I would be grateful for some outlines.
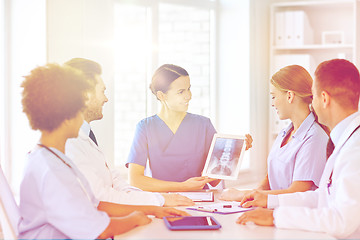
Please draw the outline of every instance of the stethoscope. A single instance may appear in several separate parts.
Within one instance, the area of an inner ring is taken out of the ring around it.
[[[40,143],[37,144],[37,145],[44,148],[50,152],[63,162],[64,164],[72,170],[81,188],[87,197],[90,202],[92,203],[95,208],[97,208],[97,205],[93,203],[88,192],[87,191],[82,182],[79,178],[74,170],[71,166],[72,165],[68,164],[65,160],[64,161],[61,157],[48,147]]]

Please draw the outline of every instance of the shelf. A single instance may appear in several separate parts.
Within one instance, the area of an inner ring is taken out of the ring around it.
[[[307,1],[291,2],[277,3],[273,4],[273,7],[301,7],[322,6],[341,5],[348,4],[352,4],[356,2],[356,0],[330,0],[328,1]]]
[[[360,0],[302,0],[298,1],[290,0],[286,1],[282,0],[273,0],[270,9],[270,32],[269,37],[270,41],[269,46],[270,53],[269,66],[269,72],[273,74],[285,66],[292,65],[299,65],[305,68],[312,76],[319,64],[324,61],[335,58],[343,58],[353,62],[359,65],[360,47]],[[271,146],[278,133],[286,124],[278,121],[278,117],[270,110],[269,119],[269,146]],[[330,34],[338,31],[339,35],[332,35]],[[331,44],[321,44],[326,42]],[[323,33],[329,33],[327,36]]]
[[[350,49],[354,48],[354,45],[350,44],[331,44],[327,45],[319,44],[315,44],[311,45],[293,46],[273,46],[273,49],[276,50],[321,50],[338,49]]]

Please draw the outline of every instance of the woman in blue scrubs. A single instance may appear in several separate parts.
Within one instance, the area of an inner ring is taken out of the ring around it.
[[[192,95],[189,75],[186,70],[178,66],[169,64],[165,64],[158,68],[153,76],[150,88],[152,92],[161,103],[161,109],[159,113],[155,115],[142,120],[137,125],[133,142],[128,159],[126,164],[129,168],[130,184],[143,190],[150,191],[187,191],[203,189],[206,184],[209,183],[214,186],[218,184],[219,180],[212,179],[205,177],[200,177],[206,160],[213,136],[216,131],[209,118],[187,112]],[[148,159],[152,177],[145,176],[144,172],[146,165]],[[252,141],[249,135],[247,145],[250,146]]]
[[[317,188],[326,162],[326,147],[328,140],[328,129],[318,123],[315,113],[311,111],[309,107],[312,101],[312,79],[310,75],[303,67],[296,65],[292,65],[283,68],[273,75],[271,79],[270,92],[272,99],[272,105],[276,110],[278,115],[281,120],[290,119],[291,123],[279,133],[273,145],[268,157],[268,173],[257,189],[259,191],[272,195],[313,190]],[[230,189],[224,191],[220,198],[223,200],[230,200],[241,201],[243,196],[250,191],[241,191],[234,189]]]
[[[54,64],[50,64],[34,69],[25,79],[23,83],[22,104],[33,130],[40,130],[41,134],[40,141],[32,151],[28,154],[27,163],[20,189],[20,211],[21,219],[18,225],[20,239],[82,239],[109,238],[129,230],[137,226],[147,224],[152,220],[145,215],[154,215],[160,218],[169,215],[187,215],[186,213],[172,208],[165,208],[154,206],[141,206],[121,205],[100,201],[96,199],[87,181],[72,161],[64,155],[66,139],[77,137],[80,128],[83,123],[83,117],[82,113],[90,86],[85,77],[75,69]]]

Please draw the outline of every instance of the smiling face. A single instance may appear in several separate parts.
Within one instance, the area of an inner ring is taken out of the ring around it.
[[[191,85],[190,84],[190,80],[189,76],[182,76],[171,82],[169,90],[165,93],[159,93],[159,98],[163,104],[165,104],[169,110],[175,111],[178,112],[185,112],[188,110],[189,102],[192,98],[192,94],[190,89]]]
[[[102,79],[99,75],[96,75],[95,78],[97,82],[93,91],[89,93],[89,99],[87,103],[86,104],[86,108],[84,112],[84,117],[87,122],[90,122],[94,120],[99,120],[103,118],[103,106],[108,100],[108,99],[105,94],[106,87]]]
[[[282,91],[277,88],[272,84],[270,86],[271,103],[272,107],[274,107],[275,108],[280,120],[288,119],[289,117],[289,103],[287,100],[287,92],[283,91]]]

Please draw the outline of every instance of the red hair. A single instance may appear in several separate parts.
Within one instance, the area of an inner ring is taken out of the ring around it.
[[[355,65],[347,60],[341,59],[332,59],[334,60],[325,61],[320,64],[317,68],[315,72],[315,82],[318,95],[322,91],[326,91],[337,102],[345,108],[359,109],[358,108],[360,93],[360,77],[359,72]]]

